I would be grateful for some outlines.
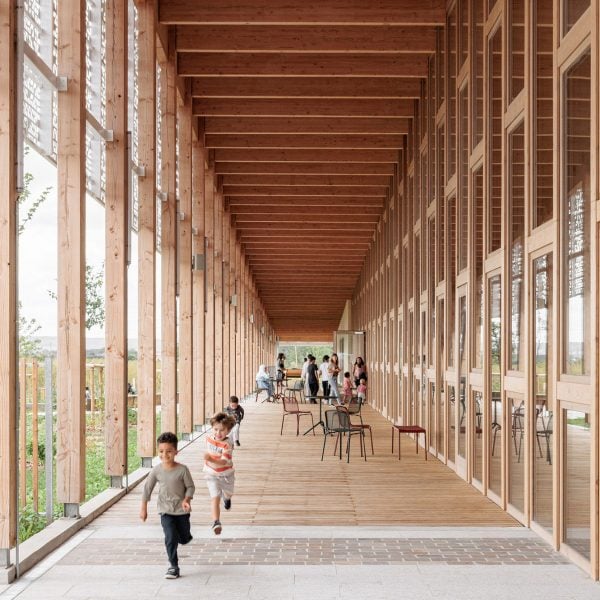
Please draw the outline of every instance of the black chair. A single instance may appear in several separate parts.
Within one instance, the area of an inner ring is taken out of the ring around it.
[[[546,459],[548,464],[552,464],[551,453],[551,443],[553,431],[553,414],[551,411],[547,417],[547,421],[542,412],[539,412],[536,427],[536,438],[541,458],[543,455],[541,447],[540,438],[543,437],[546,442]],[[541,427],[537,424],[541,421]]]
[[[334,451],[335,455],[339,444],[339,458],[342,459],[342,439],[344,435],[348,436],[347,446],[346,450],[348,463],[350,459],[350,443],[352,435],[359,434],[361,438],[361,455],[366,459],[366,452],[363,452],[364,440],[364,432],[362,428],[352,428],[349,416],[346,411],[330,410],[325,411],[324,440],[322,454],[323,461],[327,438],[332,435],[336,436],[336,445]]]
[[[368,424],[364,424],[361,413],[362,405],[362,400],[359,398],[352,398],[348,405],[335,407],[338,410],[345,411],[349,414],[352,428],[362,428],[364,432],[369,431],[372,453],[374,455],[374,450],[372,432],[372,427]],[[357,416],[360,420],[360,424],[352,423],[352,416]]]

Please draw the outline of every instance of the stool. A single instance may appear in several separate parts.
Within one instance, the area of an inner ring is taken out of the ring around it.
[[[419,454],[418,436],[421,432],[424,436],[425,456],[425,460],[427,460],[427,438],[426,429],[422,427],[414,425],[392,425],[392,454],[394,451],[394,439],[395,431],[398,431],[398,447],[399,461],[401,458],[401,445],[400,434],[403,433],[411,434],[412,433],[416,434],[416,453]]]

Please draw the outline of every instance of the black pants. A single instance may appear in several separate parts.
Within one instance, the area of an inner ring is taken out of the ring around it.
[[[308,385],[309,389],[311,395],[314,396],[318,395],[318,388],[319,386],[318,381],[309,381]],[[311,403],[317,403],[316,400],[311,400]]]
[[[192,538],[190,531],[190,514],[185,514],[179,515],[161,514],[161,523],[165,537],[165,544],[169,562],[171,567],[178,568],[178,559],[177,550],[178,544],[187,544]]]
[[[323,393],[324,396],[329,396],[330,392],[330,386],[329,382],[325,381],[322,381]]]

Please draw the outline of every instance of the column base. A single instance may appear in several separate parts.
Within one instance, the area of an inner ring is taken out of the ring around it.
[[[141,466],[144,468],[152,468],[153,465],[152,464],[153,458],[151,457],[142,457],[141,460]]]
[[[79,513],[80,503],[63,503],[63,513],[64,517],[68,518],[72,518],[79,519],[80,517],[80,511]]]

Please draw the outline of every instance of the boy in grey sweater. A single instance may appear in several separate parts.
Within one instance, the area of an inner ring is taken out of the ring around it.
[[[147,521],[147,505],[157,481],[159,483],[158,502],[158,508],[165,537],[165,544],[170,566],[165,575],[166,579],[177,579],[180,574],[177,551],[178,544],[187,544],[193,539],[190,530],[190,522],[191,502],[195,488],[189,469],[184,465],[175,461],[177,453],[178,440],[176,435],[170,432],[166,432],[157,437],[158,453],[161,463],[153,468],[146,481],[143,492],[140,513],[141,521]]]

